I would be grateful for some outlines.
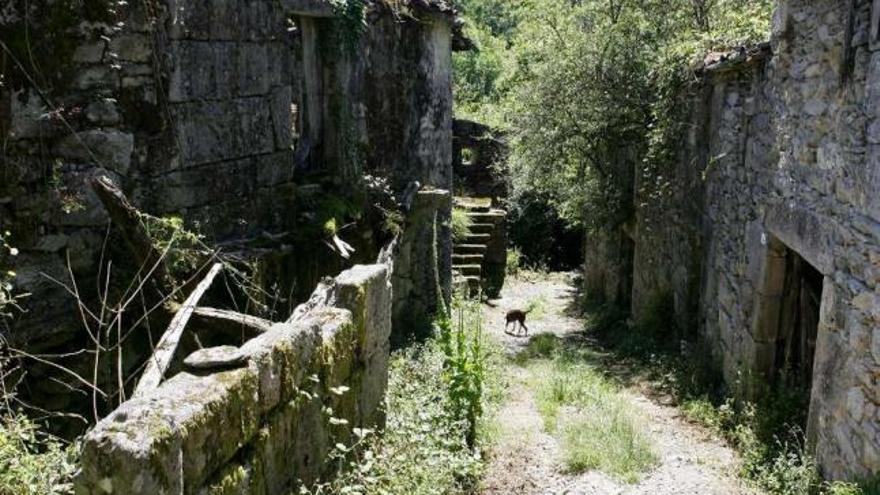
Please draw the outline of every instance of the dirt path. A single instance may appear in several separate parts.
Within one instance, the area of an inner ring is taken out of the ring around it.
[[[544,431],[533,392],[527,385],[530,372],[528,368],[510,363],[505,370],[509,381],[507,400],[497,415],[500,430],[483,486],[483,494],[585,494],[594,495],[639,494],[662,495],[680,494],[719,495],[751,493],[736,478],[738,458],[732,450],[700,428],[685,421],[676,408],[655,403],[633,387],[624,392],[647,422],[649,433],[660,456],[660,464],[635,485],[623,484],[602,473],[594,471],[581,474],[566,474],[559,461],[560,448],[555,438]],[[504,316],[509,309],[523,309],[534,303],[536,307],[527,324],[533,334],[550,333],[563,337],[582,331],[583,323],[566,311],[572,303],[575,292],[566,275],[558,274],[532,281],[509,280],[501,298],[484,307],[485,326],[511,355],[524,348],[529,339],[514,337],[504,333]]]

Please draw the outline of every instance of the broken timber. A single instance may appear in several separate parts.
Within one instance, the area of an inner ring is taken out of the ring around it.
[[[193,313],[193,318],[203,325],[218,328],[233,330],[243,329],[252,331],[254,333],[265,333],[272,327],[273,322],[265,319],[229,310],[206,307],[196,307]]]
[[[175,315],[159,342],[153,354],[150,358],[132,396],[134,398],[140,397],[158,387],[162,381],[165,373],[169,367],[173,358],[183,331],[201,299],[223,267],[222,263],[215,263],[204,278],[186,300]]]

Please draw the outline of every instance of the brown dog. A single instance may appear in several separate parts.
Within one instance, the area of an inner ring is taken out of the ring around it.
[[[505,333],[509,333],[508,328],[511,323],[514,323],[514,328],[516,329],[525,330],[525,335],[528,336],[529,331],[527,326],[525,324],[526,317],[532,310],[530,309],[525,311],[519,310],[512,310],[507,313],[506,316]],[[520,334],[518,330],[517,335]]]

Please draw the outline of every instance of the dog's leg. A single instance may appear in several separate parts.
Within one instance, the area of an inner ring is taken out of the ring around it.
[[[520,323],[522,327],[525,331],[525,336],[528,336],[529,334],[529,330],[527,326],[525,325],[524,321]]]

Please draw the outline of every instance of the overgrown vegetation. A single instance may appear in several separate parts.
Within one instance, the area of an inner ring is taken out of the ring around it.
[[[482,472],[483,462],[481,447],[487,419],[485,413],[487,404],[498,399],[499,388],[495,383],[494,359],[484,343],[480,326],[480,304],[475,301],[455,300],[451,316],[438,318],[435,336],[425,343],[396,352],[392,357],[386,403],[387,423],[381,432],[354,429],[354,444],[346,445],[338,444],[330,457],[341,465],[342,474],[331,482],[300,490],[304,494],[330,494],[449,495],[473,493]]]
[[[807,403],[804,394],[785,385],[785,380],[778,380],[772,385],[750,383],[746,376],[733,387],[726,386],[710,349],[697,338],[682,340],[686,335],[669,323],[668,297],[658,295],[640,320],[629,324],[626,314],[614,308],[594,306],[589,309],[588,332],[597,337],[612,353],[611,360],[618,363],[623,359],[634,366],[636,379],[649,379],[657,389],[672,396],[689,419],[708,427],[727,440],[741,453],[743,461],[740,475],[750,483],[772,495],[868,495],[878,493],[873,483],[858,484],[839,482],[826,482],[821,477],[812,455],[806,447],[802,427],[806,422]],[[741,398],[740,387],[749,387],[755,400],[750,402]]]
[[[469,234],[470,235],[473,223],[466,209],[455,207],[452,212],[451,225],[452,235],[454,242],[464,242]]]
[[[588,363],[596,361],[595,357],[588,358],[586,348],[565,346],[555,335],[545,334],[535,337],[517,360],[533,369],[531,387],[536,389],[538,407],[544,422],[545,430],[560,437],[565,466],[574,473],[597,469],[628,483],[637,482],[642,474],[658,463],[659,458],[647,434],[642,420],[616,385]]]
[[[20,294],[13,293],[13,281],[17,275],[10,267],[12,263],[8,260],[16,258],[19,253],[18,249],[9,244],[8,240],[11,236],[10,232],[6,231],[0,234],[0,320],[5,328],[7,321],[12,315],[11,310],[18,309],[17,301],[26,295]]]
[[[13,404],[15,390],[9,389],[7,384],[15,385],[15,370],[11,360],[6,354],[5,343],[0,334],[0,495],[59,495],[72,493],[72,478],[76,468],[77,449],[71,445],[67,445],[43,432],[38,425],[16,410]],[[14,293],[13,281],[16,275],[13,271],[3,269],[9,266],[8,258],[17,256],[19,251],[8,243],[10,232],[3,232],[0,236],[0,321],[4,327],[14,311],[21,311],[16,302],[24,295]]]
[[[42,432],[38,426],[24,416],[7,411],[0,418],[0,495],[60,495],[73,493],[72,481],[77,465],[77,448],[73,445],[66,445]]]
[[[658,201],[668,168],[682,131],[685,117],[679,95],[695,76],[691,67],[708,52],[763,40],[768,37],[772,0],[572,1],[564,0],[458,0],[468,22],[468,33],[480,48],[477,52],[455,55],[457,113],[507,131],[510,144],[512,239],[519,244],[527,258],[552,255],[549,260],[581,255],[576,236],[568,243],[566,233],[617,226],[632,218],[635,171],[649,180],[643,195]],[[555,225],[552,237],[545,230]]]

